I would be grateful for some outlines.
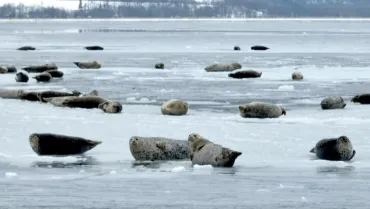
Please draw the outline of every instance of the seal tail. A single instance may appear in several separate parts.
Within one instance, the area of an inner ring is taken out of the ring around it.
[[[315,153],[315,148],[312,148],[310,151],[310,153]]]
[[[54,97],[49,97],[51,98],[41,98],[46,102],[51,102]]]
[[[79,62],[73,62],[75,65],[79,67]]]

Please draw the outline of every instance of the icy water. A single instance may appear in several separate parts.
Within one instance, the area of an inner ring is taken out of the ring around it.
[[[15,83],[14,74],[0,75],[0,89],[52,90],[79,91],[86,92],[95,89],[103,96],[123,103],[123,114],[105,114],[101,110],[71,109],[24,101],[0,100],[0,143],[0,209],[67,209],[176,208],[223,209],[250,208],[259,209],[298,208],[353,209],[369,207],[370,167],[370,138],[369,134],[370,106],[353,104],[349,100],[354,95],[368,92],[370,88],[370,21],[317,21],[311,20],[279,21],[44,21],[0,21],[0,62],[5,65],[13,64],[18,67],[55,62],[65,74],[63,79],[45,84],[37,84],[33,78],[28,84]],[[136,165],[130,152],[128,141],[131,136],[160,136],[186,140],[190,133],[197,133],[219,144],[243,152],[231,169],[191,166],[190,160]],[[85,157],[39,157],[29,148],[28,135],[37,132],[48,132],[83,137],[104,142],[87,153]],[[332,162],[317,160],[308,152],[319,139],[345,135],[350,138],[357,153],[351,162]],[[238,114],[238,105],[256,100],[284,105],[288,115],[275,119],[243,119]],[[206,73],[203,68],[214,63],[227,63],[240,62],[244,69],[254,69],[263,72],[261,79],[235,80],[227,77],[227,73]],[[182,99],[190,103],[188,115],[180,117],[162,116],[159,103],[172,98]],[[347,103],[346,109],[322,111],[319,105],[324,96],[342,95]],[[96,60],[104,64],[100,70],[80,70],[71,62]],[[304,73],[304,81],[291,82],[291,73],[296,70]],[[263,52],[249,51],[250,45],[266,45],[272,49]],[[83,51],[85,45],[99,45],[106,47],[104,51]],[[38,51],[22,52],[14,49],[26,45],[36,46]],[[156,62],[165,62],[166,70],[158,70],[153,67]],[[240,45],[242,51],[232,51],[234,45]]]

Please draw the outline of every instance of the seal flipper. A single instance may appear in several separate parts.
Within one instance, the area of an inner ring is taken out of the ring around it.
[[[315,151],[315,147],[311,149],[310,152],[311,153],[317,153]]]
[[[353,154],[352,155],[348,160],[349,162],[352,158],[353,160],[354,155],[355,157],[356,152],[357,151],[353,150]]]
[[[165,152],[166,148],[166,143],[164,142],[156,142],[156,147],[162,151]]]
[[[72,94],[76,96],[82,95],[82,93],[76,90],[74,90],[73,89]]]

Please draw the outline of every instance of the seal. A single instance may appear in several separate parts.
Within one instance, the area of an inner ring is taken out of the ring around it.
[[[209,66],[204,69],[207,72],[227,72],[237,70],[242,68],[242,65],[238,63],[234,63],[230,64],[214,64]]]
[[[59,68],[53,63],[50,64],[40,65],[33,66],[29,66],[24,68],[21,68],[29,73],[41,73],[48,70],[55,70]]]
[[[26,83],[30,80],[29,79],[28,75],[22,72],[18,72],[15,77],[16,82],[22,82]]]
[[[240,51],[242,49],[238,46],[234,46],[234,51]]]
[[[242,155],[242,152],[235,151],[228,148],[223,147],[210,141],[195,133],[193,133],[188,136],[190,154],[190,158],[193,165],[197,164],[198,165],[211,165],[214,167],[233,167],[234,163],[238,156]]]
[[[309,151],[316,154],[317,158],[324,160],[335,161],[349,161],[355,156],[356,152],[357,151],[353,150],[351,142],[347,136],[341,136],[337,138],[333,138],[323,139],[318,142],[317,143],[314,148],[313,148]]]
[[[101,64],[96,61],[93,61],[89,62],[74,62],[75,65],[81,69],[99,69],[101,68]]]
[[[18,97],[20,98],[18,99],[29,101],[39,101],[38,94],[38,92],[26,92],[24,91],[20,93]]]
[[[233,72],[228,74],[228,77],[239,79],[248,78],[256,78],[261,77],[262,73],[263,72],[260,72],[252,70],[241,70],[243,71],[239,71]]]
[[[155,68],[158,69],[164,69],[164,63],[157,63],[156,65],[155,63]]]
[[[19,99],[20,94],[21,94],[25,91],[21,90],[0,90],[0,98],[7,99]]]
[[[82,94],[81,92],[76,91],[72,91],[72,93],[66,92],[50,91],[44,91],[42,92],[37,93],[37,98],[38,96],[39,101],[43,102],[47,102],[46,98],[65,97],[74,96],[78,96]]]
[[[269,48],[265,46],[257,45],[253,46],[252,45],[251,50],[268,50]]]
[[[59,78],[63,77],[64,73],[62,71],[56,70],[46,70],[48,71],[43,71],[48,73],[54,78]]]
[[[180,100],[178,100],[173,99],[166,102],[163,102],[161,107],[161,111],[163,115],[174,115],[179,116],[187,114],[189,106],[188,103]]]
[[[282,115],[286,115],[286,112],[284,108],[280,106],[274,104],[263,102],[256,101],[241,105],[239,107],[240,116],[244,118],[277,118],[281,116]]]
[[[292,76],[292,80],[302,80],[303,78],[303,74],[300,72],[293,72],[291,78]]]
[[[36,48],[31,46],[24,46],[19,48],[16,50],[23,51],[32,51],[36,50]]]
[[[370,94],[360,94],[362,95],[357,95],[352,98],[351,101],[354,103],[366,104],[370,104]]]
[[[41,156],[49,155],[53,156],[57,156],[76,155],[82,154],[92,149],[103,142],[99,141],[96,141],[78,137],[62,135],[49,133],[34,133],[29,136],[29,142],[31,147],[34,152]]]
[[[3,74],[8,73],[8,68],[4,67],[5,66],[0,66],[0,74]]]
[[[14,66],[6,66],[7,70],[8,68],[8,73],[16,73],[17,72],[17,68]]]
[[[63,102],[67,99],[71,97],[74,98],[78,97],[78,96],[65,96],[63,97],[53,97],[43,98],[41,99],[55,106],[61,107],[65,107],[63,105]],[[79,96],[80,97],[89,96],[98,96],[98,92],[95,90],[92,91],[86,94],[81,94],[80,93],[81,92],[76,91],[72,91],[73,94],[78,95],[79,93],[80,95]]]
[[[321,103],[321,107],[323,110],[330,109],[343,109],[346,105],[342,97],[338,96],[329,96],[325,98],[324,98]]]
[[[111,101],[108,100],[101,97],[95,96],[87,96],[79,97],[75,96],[71,96],[66,98],[64,97],[57,97],[57,100],[53,101],[55,98],[49,99],[51,98],[45,99],[45,100],[56,106],[60,106],[74,108],[84,108],[88,109],[97,108],[102,110],[106,113],[120,113],[122,110],[122,106],[119,102]]]
[[[45,72],[42,73],[34,77],[31,77],[37,80],[37,82],[51,82],[49,81],[53,78],[52,77],[49,73]]]
[[[88,46],[84,47],[86,50],[104,50],[104,48],[100,46]]]
[[[177,160],[190,159],[189,144],[187,140],[179,140],[161,137],[148,137],[132,136],[129,141],[129,145],[131,153],[135,160],[140,161],[147,161],[168,160]]]

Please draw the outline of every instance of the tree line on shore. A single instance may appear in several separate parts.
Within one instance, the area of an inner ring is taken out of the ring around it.
[[[370,2],[359,0],[346,0],[350,2],[353,1],[353,4],[343,3],[334,3],[328,4],[325,0],[326,4],[318,3],[319,0],[306,0],[299,3],[292,0],[227,0],[211,3],[179,3],[179,1],[172,3],[167,2],[141,3],[124,2],[117,4],[106,4],[84,5],[81,9],[75,10],[68,10],[60,8],[50,7],[31,7],[20,4],[6,4],[0,7],[0,18],[16,18],[20,19],[27,18],[230,18],[267,17],[370,17]]]

